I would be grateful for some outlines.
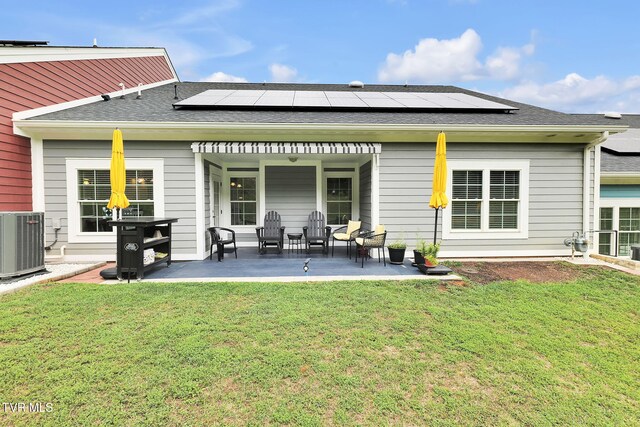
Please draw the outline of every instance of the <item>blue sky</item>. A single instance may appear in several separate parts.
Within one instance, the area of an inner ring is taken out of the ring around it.
[[[338,83],[360,80],[368,84],[450,84],[566,112],[606,112],[640,113],[640,2],[624,0],[614,2],[526,0],[444,0],[440,1],[396,0],[246,0],[62,1],[58,2],[35,0],[27,2],[2,2],[3,25],[0,38],[48,40],[53,45],[90,45],[95,37],[101,46],[153,46],[166,47],[182,81],[216,80],[260,82],[264,81]]]

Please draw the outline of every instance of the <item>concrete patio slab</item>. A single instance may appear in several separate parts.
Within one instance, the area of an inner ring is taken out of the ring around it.
[[[334,256],[324,254],[318,249],[314,249],[308,254],[303,251],[291,252],[285,249],[281,255],[275,249],[271,249],[265,254],[258,254],[256,248],[238,248],[238,258],[236,259],[233,253],[226,253],[222,262],[218,262],[214,253],[213,260],[174,262],[168,267],[162,266],[145,274],[144,281],[178,281],[182,280],[195,281],[297,281],[358,280],[366,279],[375,280],[423,279],[427,278],[451,280],[460,280],[458,276],[453,275],[441,276],[426,276],[413,267],[408,259],[401,265],[378,262],[377,252],[372,253],[373,257],[364,261],[364,268],[359,258],[356,264],[355,258],[349,259],[344,248],[336,248]],[[306,259],[310,259],[308,265],[309,271],[305,273],[304,268]],[[118,281],[107,281],[110,283]]]

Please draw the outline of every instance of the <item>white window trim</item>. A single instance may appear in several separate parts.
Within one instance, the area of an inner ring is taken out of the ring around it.
[[[452,220],[451,208],[443,209],[443,238],[452,240],[461,239],[528,239],[529,184],[529,174],[530,164],[529,160],[447,160],[448,173],[447,180],[447,195],[452,195],[452,176],[454,170],[483,170],[483,194],[480,230],[453,230],[451,224]],[[489,229],[489,174],[491,170],[507,170],[520,172],[520,200],[518,214],[518,230],[511,230]],[[449,196],[449,206],[453,201]]]
[[[640,199],[636,198],[601,198],[599,209],[604,208],[612,208],[613,213],[612,216],[612,230],[618,230],[618,246],[621,233],[638,233],[631,231],[620,231],[620,208],[636,208],[640,207]],[[617,255],[621,258],[630,258],[630,255],[625,256]],[[614,243],[612,238],[611,247],[614,251],[617,248],[613,248]],[[594,245],[599,246],[599,237]],[[598,221],[598,230],[600,224]],[[597,247],[597,251],[599,252],[599,247]],[[596,240],[595,236],[593,240]]]
[[[110,158],[67,158],[66,163],[68,233],[68,243],[116,243],[116,237],[115,229],[111,232],[80,232],[80,214],[78,204],[78,170],[86,169],[91,170],[103,169],[110,170]],[[165,214],[164,195],[164,159],[125,159],[126,167],[132,170],[149,169],[153,170],[154,182],[153,188],[154,196],[154,216],[163,218]]]
[[[353,220],[358,220],[360,216],[359,208],[360,204],[359,175],[359,169],[357,165],[346,165],[342,164],[338,167],[354,168],[354,171],[339,171],[323,172],[322,181],[322,212],[327,216],[327,178],[352,178],[352,210],[351,215]],[[345,225],[347,224],[332,224],[326,223],[334,229]],[[323,165],[323,168],[330,167],[334,167],[329,165]]]
[[[261,189],[261,184],[264,180],[261,177],[259,171],[228,171],[227,168],[242,167],[247,167],[244,165],[240,166],[234,165],[227,165],[225,168],[225,173],[223,179],[222,197],[221,201],[224,205],[222,217],[220,219],[223,224],[222,227],[231,227],[237,232],[245,232],[254,231],[256,227],[258,227],[261,222],[260,213],[261,199],[260,195]],[[231,225],[231,211],[230,188],[230,183],[231,177],[238,178],[256,178],[256,225]],[[249,167],[256,167],[254,165]]]

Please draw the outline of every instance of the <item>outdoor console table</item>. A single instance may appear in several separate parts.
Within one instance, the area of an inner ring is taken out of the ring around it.
[[[287,236],[289,241],[288,250],[291,254],[292,250],[292,246],[296,246],[296,253],[299,253],[301,244],[302,237],[302,233],[288,233]]]
[[[109,225],[117,228],[117,253],[116,262],[117,278],[121,280],[124,272],[129,276],[135,272],[137,280],[144,278],[145,272],[163,263],[171,265],[171,224],[177,222],[178,218],[134,217],[108,221]],[[145,250],[153,249],[153,256],[147,250],[147,256],[145,261]]]

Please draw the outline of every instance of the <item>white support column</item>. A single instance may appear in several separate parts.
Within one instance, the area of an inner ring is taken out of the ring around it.
[[[376,225],[380,223],[380,215],[379,211],[380,205],[379,170],[380,154],[373,154],[371,168],[371,220],[372,224],[370,224],[372,230]]]
[[[316,210],[323,213],[323,178],[322,161],[319,161],[316,165]]]
[[[599,213],[600,205],[600,175],[601,146],[597,145],[595,148],[594,173],[594,197],[593,206],[594,212],[593,227],[596,231],[600,229],[600,211]],[[599,252],[598,248],[599,240],[599,233],[594,233],[593,240],[593,248],[595,253]]]
[[[31,156],[32,178],[32,210],[38,212],[45,212],[45,206],[44,161],[44,151],[42,139],[32,138],[31,141]]]
[[[258,185],[259,189],[258,196],[258,215],[256,219],[258,225],[262,224],[264,218],[266,214],[266,165],[264,160],[260,160],[259,165],[259,170]]]
[[[590,217],[590,185],[591,167],[590,154],[592,146],[588,146],[584,148],[583,169],[583,232],[589,231],[590,227],[589,221]]]
[[[200,153],[195,153],[195,190],[196,224],[196,252],[201,259],[206,258],[205,247],[205,221],[204,202],[205,198],[204,173],[204,168],[203,155]]]

